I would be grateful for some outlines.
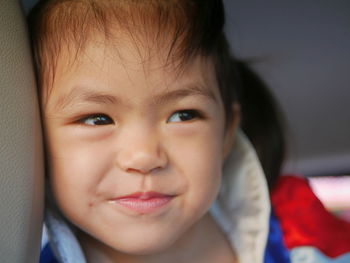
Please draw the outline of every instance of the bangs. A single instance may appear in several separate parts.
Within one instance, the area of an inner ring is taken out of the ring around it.
[[[55,0],[51,1],[43,1],[33,9],[29,17],[29,23],[38,73],[39,88],[49,89],[54,82],[56,66],[62,50],[66,50],[73,55],[73,62],[85,47],[88,41],[94,39],[97,33],[105,41],[118,44],[121,38],[128,37],[139,52],[142,61],[149,59],[152,50],[165,52],[165,63],[174,63],[182,65],[198,54],[208,56],[213,53],[221,38],[224,22],[223,7],[221,1],[155,0]]]

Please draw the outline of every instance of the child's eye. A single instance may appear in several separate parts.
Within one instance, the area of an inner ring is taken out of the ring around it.
[[[180,122],[189,121],[200,117],[201,116],[199,112],[195,110],[180,110],[182,111],[178,111],[171,115],[167,122]]]
[[[97,125],[107,125],[114,124],[114,121],[108,116],[104,114],[92,114],[94,115],[90,115],[79,120],[78,123],[86,125],[96,126]]]

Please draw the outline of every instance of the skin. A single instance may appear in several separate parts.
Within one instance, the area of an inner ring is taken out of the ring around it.
[[[60,55],[51,92],[44,95],[44,119],[49,159],[51,188],[57,204],[64,216],[78,228],[78,236],[89,262],[234,262],[234,254],[227,241],[207,211],[217,195],[221,182],[223,162],[231,146],[237,124],[236,111],[232,123],[225,130],[225,114],[211,61],[199,56],[186,65],[181,74],[174,69],[174,65],[165,65],[163,52],[157,52],[147,60],[141,58],[150,51],[140,51],[127,39],[121,47],[97,40],[89,42],[77,60],[72,61],[70,52],[64,50]],[[111,200],[116,197],[146,191],[154,191],[173,196],[172,200],[164,207],[151,213],[139,213],[120,206]]]

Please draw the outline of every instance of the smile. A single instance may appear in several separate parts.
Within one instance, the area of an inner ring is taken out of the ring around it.
[[[119,197],[112,199],[112,202],[138,213],[145,214],[151,213],[164,207],[175,197],[173,196],[155,192],[147,192],[143,193],[139,191],[138,193],[134,193],[130,195]]]

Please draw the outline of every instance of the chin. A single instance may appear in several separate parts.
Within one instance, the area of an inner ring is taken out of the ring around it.
[[[144,256],[149,256],[162,253],[163,252],[167,250],[170,246],[158,245],[153,245],[155,246],[149,245],[145,245],[147,246],[142,246],[130,248],[126,251],[123,251],[123,252],[131,255]]]
[[[138,237],[127,240],[125,238],[123,243],[112,247],[116,248],[115,249],[127,254],[134,255],[138,255],[143,256],[157,254],[161,253],[165,251],[173,246],[177,239],[169,235],[168,234],[166,238],[162,237],[145,235],[140,234]]]

